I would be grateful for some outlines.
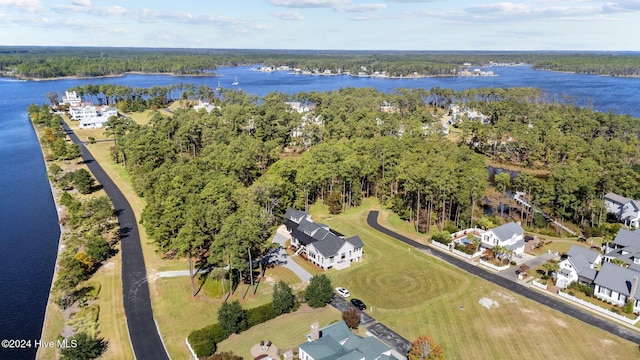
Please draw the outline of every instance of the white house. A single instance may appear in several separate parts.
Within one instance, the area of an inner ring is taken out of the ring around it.
[[[595,286],[594,291],[595,296],[603,300],[608,301],[621,306],[625,305],[630,299],[634,304],[634,312],[640,311],[640,291],[638,291],[638,281],[640,273],[634,270],[607,262],[605,262],[598,273],[594,282]]]
[[[192,108],[196,111],[203,109],[208,113],[215,109],[221,110],[221,106],[217,106],[201,100],[198,101],[200,102]]]
[[[79,119],[80,122],[79,127],[85,129],[93,129],[102,128],[104,124],[109,118],[118,116],[118,112],[117,109],[106,106],[93,107],[93,116],[84,116]]]
[[[624,197],[611,192],[604,195],[604,200],[605,206],[608,212],[614,214],[621,222],[630,227],[636,229],[640,228],[640,201]]]
[[[559,263],[559,270],[557,273],[557,278],[556,285],[561,288],[565,288],[573,282],[579,282],[588,284],[592,284],[596,277],[597,273],[596,267],[602,262],[602,257],[600,253],[578,245],[573,245],[567,253],[567,257]]]
[[[75,91],[68,92],[70,91],[66,91],[64,96],[63,96],[61,104],[65,105],[69,105],[71,107],[77,106],[81,104],[82,100],[80,96],[79,97]]]
[[[337,269],[342,269],[350,266],[351,262],[361,260],[363,253],[363,241],[357,236],[352,237],[345,239],[343,235],[329,228],[327,225],[313,222],[307,213],[294,209],[290,208],[286,210],[284,222],[287,229],[291,235],[291,245],[296,249],[296,253],[304,255],[308,261],[320,267],[325,270],[334,268]]]
[[[75,106],[69,107],[69,113],[71,120],[75,120],[78,121],[82,119],[89,118],[97,116],[97,108],[90,103],[82,103]]]
[[[517,223],[511,222],[489,230],[484,233],[481,238],[481,246],[486,249],[492,249],[497,246],[503,247],[517,255],[524,252],[524,229]]]

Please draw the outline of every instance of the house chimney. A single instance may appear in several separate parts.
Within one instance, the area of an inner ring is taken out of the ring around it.
[[[636,276],[633,277],[631,288],[630,291],[630,300],[634,301],[635,300],[637,299],[635,294],[638,286],[638,277]]]
[[[319,324],[318,322],[314,322],[311,326],[311,334],[310,341],[314,341],[319,339],[320,335]]]

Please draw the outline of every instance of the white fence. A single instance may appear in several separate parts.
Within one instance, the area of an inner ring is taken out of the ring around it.
[[[538,288],[545,290],[547,289],[547,284],[545,283],[543,283],[537,280],[533,280],[532,283],[532,285]]]
[[[471,255],[463,252],[454,248],[450,251],[455,254],[459,256],[463,257],[467,259],[472,259],[481,255],[481,252],[475,252],[475,253]]]
[[[432,239],[432,244],[437,247],[438,247],[447,251],[451,250],[450,249],[448,245],[441,243]]]
[[[191,346],[188,340],[188,338],[185,338],[185,342],[192,356],[191,359],[197,360],[199,359],[195,352]]]
[[[609,310],[578,298],[570,295],[559,290],[558,295],[561,297],[577,303],[607,316],[614,318],[618,320],[629,324],[634,325],[640,320],[640,317],[633,320],[622,315],[613,312]]]
[[[497,266],[490,263],[481,259],[480,258],[479,263],[482,265],[490,268],[496,271],[502,271],[507,269],[511,266],[509,264],[502,266]]]
[[[463,235],[472,234],[476,236],[480,236],[486,231],[478,228],[470,228],[468,229],[462,230],[451,234],[451,238],[454,239],[463,236]]]

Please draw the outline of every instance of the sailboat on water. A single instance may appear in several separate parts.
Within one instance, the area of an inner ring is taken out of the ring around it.
[[[220,81],[218,81],[218,85],[216,89],[216,91],[220,91],[221,89]]]
[[[235,86],[239,85],[239,83],[236,75],[235,81],[231,84]]]

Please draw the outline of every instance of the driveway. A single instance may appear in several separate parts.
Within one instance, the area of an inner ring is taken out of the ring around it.
[[[169,359],[155,322],[152,309],[146,271],[138,230],[138,225],[133,211],[125,197],[89,152],[84,145],[67,125],[63,122],[63,128],[72,141],[80,146],[82,158],[96,179],[101,185],[111,200],[117,214],[120,230],[121,242],[123,297],[125,318],[135,358],[140,359]]]
[[[523,254],[527,257],[524,262],[517,262],[519,266],[525,264],[531,269],[535,269],[548,261],[549,260],[556,259],[559,257],[553,253],[545,253],[535,257],[527,254]],[[497,275],[512,281],[517,281],[517,275],[514,269],[510,269],[506,271],[498,272]]]
[[[481,278],[547,306],[552,309],[573,317],[579,320],[637,344],[640,344],[640,333],[616,324],[592,314],[575,306],[554,298],[548,296],[542,293],[531,289],[511,280],[501,276],[484,270],[465,261],[459,259],[451,255],[438,251],[434,251],[429,254]],[[417,242],[402,235],[396,233],[379,225],[377,221],[379,211],[370,211],[367,218],[367,224],[371,227],[395,239],[412,246],[422,251],[429,250],[428,246]]]
[[[283,224],[277,230],[272,242],[280,244],[279,252],[278,250],[277,255],[277,259],[270,259],[270,262],[275,262],[281,265],[295,273],[299,277],[302,282],[307,282],[311,279],[312,275],[307,271],[295,262],[288,254],[285,249],[285,242],[290,239],[290,235]]]
[[[379,322],[365,311],[360,311],[361,315],[361,320],[360,324],[372,334],[381,340],[403,357],[409,352],[412,346],[411,342],[398,334],[383,324]],[[339,311],[343,312],[354,307],[345,299],[334,294],[330,304]]]

